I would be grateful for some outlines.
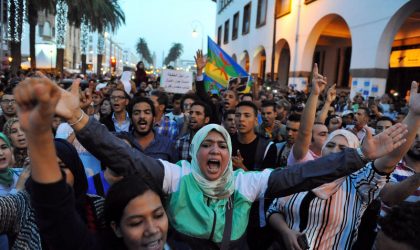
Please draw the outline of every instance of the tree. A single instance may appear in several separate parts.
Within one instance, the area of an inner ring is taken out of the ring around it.
[[[150,64],[153,64],[153,60],[147,43],[145,39],[143,38],[139,38],[139,39],[136,46],[136,50],[139,55],[141,55],[144,60]]]
[[[10,46],[12,61],[10,68],[12,75],[17,73],[20,68],[21,62],[21,45],[22,35],[23,23],[23,19],[25,15],[25,0],[16,0],[14,1],[9,1],[8,6],[9,17],[10,15],[8,26],[8,33],[10,41]]]
[[[179,58],[183,51],[183,45],[179,43],[173,43],[172,47],[171,47],[169,52],[167,56],[164,61],[164,64],[167,65],[171,62],[174,62]]]
[[[82,39],[87,39],[88,35],[87,36],[86,32],[98,32],[98,42],[97,47],[98,51],[97,58],[97,72],[99,76],[101,74],[100,70],[102,66],[102,61],[104,50],[103,32],[108,30],[114,32],[120,25],[125,23],[125,17],[124,13],[118,3],[118,0],[96,0],[94,1],[88,1],[88,9],[92,13],[85,12],[82,18],[83,21],[82,26]],[[86,73],[86,49],[82,49],[82,68],[82,73]],[[82,48],[84,43],[87,44],[87,41],[82,41]]]
[[[27,0],[27,20],[29,24],[29,41],[30,55],[31,61],[30,61],[32,69],[36,69],[36,59],[35,46],[36,26],[38,22],[38,12],[46,10],[51,11],[55,10],[54,9],[54,2],[49,0]]]
[[[90,32],[96,31],[101,34],[106,30],[115,31],[121,24],[125,23],[125,17],[124,13],[120,7],[117,0],[93,0],[89,1],[83,0],[56,0],[59,2],[64,2],[68,9],[64,15],[62,15],[68,23],[78,28],[82,27],[82,23],[87,24]],[[61,72],[63,71],[64,51],[64,47],[60,50],[57,46],[57,67]],[[82,64],[86,64],[86,53],[82,52]],[[102,54],[98,54],[98,65],[102,60]],[[65,25],[63,29],[65,37]],[[98,70],[102,67],[99,65]],[[82,38],[83,34],[81,34]]]

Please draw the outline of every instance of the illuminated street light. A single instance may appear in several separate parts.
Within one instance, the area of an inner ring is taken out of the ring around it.
[[[12,57],[8,57],[9,64],[10,63],[14,60],[13,59]]]

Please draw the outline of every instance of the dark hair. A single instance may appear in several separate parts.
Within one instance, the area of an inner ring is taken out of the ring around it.
[[[227,89],[224,93],[228,92],[226,91],[231,91],[234,95],[236,100],[238,101],[239,100],[239,96],[237,92],[233,90],[229,89]]]
[[[205,117],[210,117],[211,115],[211,108],[204,102],[200,100],[196,100],[192,103],[191,108],[194,106],[202,106],[204,109]]]
[[[291,107],[291,106],[290,102],[285,99],[283,99],[278,102],[278,106],[279,108],[281,107],[288,111],[290,111]]]
[[[287,119],[288,121],[293,122],[300,122],[301,118],[301,115],[297,114],[290,114]]]
[[[177,93],[173,95],[172,99],[172,103],[173,103],[177,100],[181,100],[183,96],[182,94]]]
[[[248,101],[243,101],[239,102],[236,106],[236,109],[243,106],[250,107],[254,110],[255,117],[256,116],[258,116],[258,109],[256,105],[252,102]]]
[[[157,102],[158,100],[159,105],[163,105],[165,106],[165,110],[168,106],[169,99],[168,96],[165,92],[158,90],[154,90],[151,92],[151,96],[156,96],[157,98]]]
[[[370,114],[370,110],[366,107],[362,107],[364,106],[357,108],[360,110],[364,110],[367,117],[368,115],[368,118]]]
[[[332,119],[340,117],[341,116],[335,115],[330,115],[326,118],[325,122],[324,126],[325,125],[328,127],[329,124]]]
[[[126,99],[130,101],[131,99],[130,95],[125,91],[126,90],[115,88],[117,89],[113,89],[111,92],[111,96],[113,92],[116,91],[122,91],[123,92]]]
[[[186,111],[184,109],[184,101],[187,99],[191,99],[195,101],[199,98],[194,94],[185,94],[181,99],[181,110],[182,112]]]
[[[113,221],[119,226],[124,210],[128,203],[133,199],[140,195],[142,195],[149,190],[157,194],[160,198],[163,206],[165,205],[165,201],[164,196],[162,191],[156,184],[153,179],[149,175],[145,176],[146,175],[135,174],[123,178],[122,180],[111,186],[106,196],[104,207],[105,220],[108,226]]]
[[[383,121],[388,121],[392,123],[393,126],[395,123],[395,121],[391,118],[387,116],[383,116],[379,118],[378,118],[376,122]]]
[[[234,115],[235,114],[235,110],[227,110],[227,111],[223,113],[223,119],[226,120],[228,115],[233,114]]]
[[[269,107],[273,107],[274,112],[278,112],[276,110],[276,106],[277,106],[275,102],[270,100],[264,100],[263,102],[262,100],[261,108]]]
[[[8,86],[4,89],[3,94],[4,95],[13,95],[13,89],[15,89],[11,86]]]
[[[395,241],[407,244],[411,246],[416,249],[420,246],[420,215],[420,201],[416,202],[403,202],[400,204],[391,208],[391,211],[384,217],[379,219],[379,224],[383,233]]]
[[[131,101],[130,106],[129,104],[130,108],[129,113],[132,114],[134,106],[139,103],[146,103],[150,105],[153,117],[154,115],[155,117],[156,113],[155,108],[152,100],[148,98],[139,96],[135,96]]]

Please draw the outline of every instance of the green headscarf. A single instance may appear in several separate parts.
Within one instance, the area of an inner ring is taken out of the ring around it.
[[[190,151],[190,155],[192,159],[191,164],[191,168],[193,176],[199,186],[205,195],[211,198],[215,199],[219,199],[228,198],[234,191],[234,182],[233,169],[231,157],[232,153],[232,149],[231,140],[229,134],[222,126],[215,124],[209,124],[200,129],[195,135],[192,140]],[[205,178],[200,169],[197,158],[197,153],[202,143],[207,136],[211,131],[215,131],[220,133],[224,138],[228,146],[229,154],[230,158],[229,159],[228,165],[220,178],[214,181],[211,181]]]
[[[13,171],[10,169],[12,168],[7,167],[6,169],[2,170],[0,170],[0,185],[7,186],[8,186],[12,185],[14,180],[13,177]],[[6,135],[0,132],[0,139],[4,141],[8,147],[10,150],[11,148],[11,144],[9,140]]]

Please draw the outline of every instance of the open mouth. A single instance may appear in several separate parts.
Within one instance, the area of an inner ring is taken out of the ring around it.
[[[140,121],[142,122],[138,122],[139,128],[142,129],[146,129],[147,127],[147,122],[145,121]]]
[[[207,165],[208,163],[208,168],[210,173],[217,173],[220,168],[220,161],[215,159],[210,159],[209,161],[208,159]]]
[[[27,143],[26,142],[26,139],[20,139],[19,138],[18,143],[23,144]]]

